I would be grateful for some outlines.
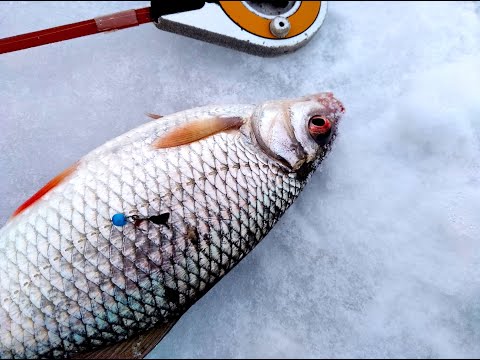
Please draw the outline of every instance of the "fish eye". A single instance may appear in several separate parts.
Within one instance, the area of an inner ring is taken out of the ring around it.
[[[323,116],[316,115],[311,117],[309,121],[308,128],[310,135],[317,144],[321,145],[325,145],[330,137],[332,128],[332,124],[330,120]]]

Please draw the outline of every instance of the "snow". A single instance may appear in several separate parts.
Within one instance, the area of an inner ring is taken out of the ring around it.
[[[151,353],[148,358],[223,357],[479,357],[480,351],[480,6],[475,2],[329,2],[329,10],[321,30],[308,45],[292,54],[274,58],[261,58],[162,31],[149,24],[117,32],[87,37],[0,56],[0,195],[0,224],[4,223],[16,207],[56,174],[94,148],[116,136],[147,121],[144,112],[164,114],[211,103],[247,103],[332,90],[347,108],[334,149],[302,194],[262,243],[180,319],[174,328]],[[150,2],[9,2],[0,2],[0,38],[119,11],[147,6]]]

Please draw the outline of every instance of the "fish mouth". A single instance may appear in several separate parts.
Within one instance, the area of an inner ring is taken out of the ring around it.
[[[322,104],[326,110],[325,113],[333,113],[337,118],[334,120],[339,120],[341,116],[345,113],[345,108],[342,102],[336,98],[332,92],[322,92],[324,93],[319,93],[308,96],[308,98],[316,101]]]

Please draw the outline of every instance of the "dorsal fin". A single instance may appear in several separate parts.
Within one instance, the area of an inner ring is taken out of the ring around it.
[[[78,162],[77,162],[60,173],[51,180],[32,196],[19,207],[15,211],[11,217],[12,218],[16,216],[35,203],[39,200],[46,194],[57,186],[61,183],[70,175],[75,171],[78,166]]]
[[[146,113],[147,116],[155,120],[156,120],[163,117],[162,115],[159,115],[151,113]]]
[[[147,355],[162,339],[170,330],[177,321],[178,319],[159,325],[152,329],[144,333],[137,334],[131,338],[118,343],[110,345],[101,349],[93,351],[77,353],[78,354],[72,354],[72,359],[140,359]]]
[[[178,146],[188,144],[208,137],[220,132],[233,129],[238,129],[243,125],[244,121],[241,117],[213,117],[211,118],[194,120],[181,125],[169,131],[153,142],[152,146],[158,149]]]

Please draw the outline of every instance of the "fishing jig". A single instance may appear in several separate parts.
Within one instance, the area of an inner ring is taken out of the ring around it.
[[[149,221],[157,225],[164,225],[168,227],[168,222],[170,215],[169,213],[164,213],[144,218],[140,217],[137,215],[126,216],[126,215],[122,213],[118,213],[113,215],[111,220],[114,226],[121,227],[125,226],[128,222],[132,222],[136,228],[139,226],[141,222],[145,221]]]

